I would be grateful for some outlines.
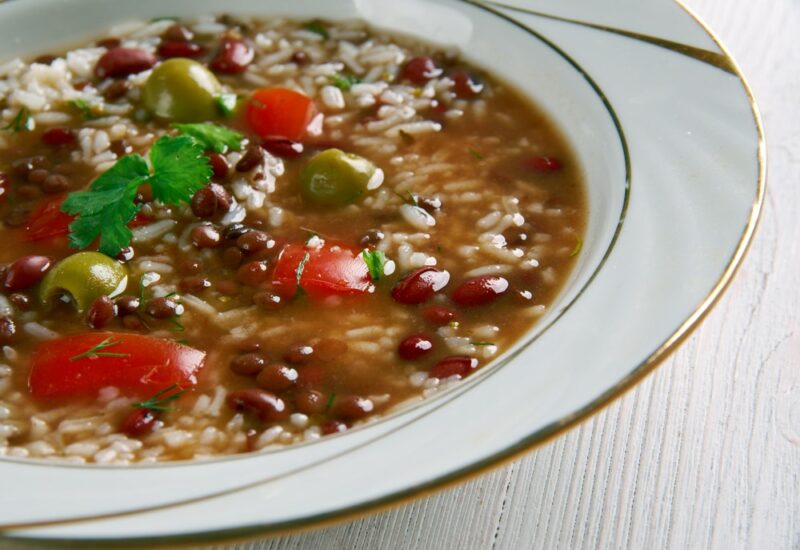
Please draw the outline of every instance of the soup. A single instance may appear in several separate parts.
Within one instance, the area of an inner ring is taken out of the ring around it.
[[[11,60],[0,67],[0,234],[5,244],[0,252],[0,456],[117,464],[192,459],[261,450],[341,433],[444,389],[481,368],[516,342],[554,302],[580,250],[587,211],[578,160],[547,116],[509,86],[451,51],[372,29],[360,22],[243,20],[223,16],[184,21],[162,20],[122,25],[96,43],[28,61]]]

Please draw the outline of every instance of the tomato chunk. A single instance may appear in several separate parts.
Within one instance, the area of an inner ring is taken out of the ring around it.
[[[125,395],[146,395],[174,385],[184,388],[196,385],[197,374],[204,365],[206,354],[202,351],[164,339],[134,334],[106,332],[91,332],[44,342],[33,355],[28,383],[31,394],[36,398],[90,396],[105,387],[115,386]]]
[[[273,273],[273,287],[283,298],[291,298],[296,294],[298,285],[297,274],[300,270],[299,286],[310,296],[318,298],[334,295],[356,295],[368,292],[371,280],[367,266],[359,252],[338,244],[326,244],[319,248],[309,248],[300,242],[288,245],[282,250]]]
[[[306,132],[306,128],[316,113],[316,107],[310,98],[298,92],[282,88],[261,88],[254,93],[247,104],[246,113],[247,121],[252,130],[265,140],[272,140],[281,139],[293,141],[301,141]]]

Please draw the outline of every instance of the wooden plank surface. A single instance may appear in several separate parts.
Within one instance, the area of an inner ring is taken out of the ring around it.
[[[765,120],[769,150],[768,198],[759,233],[746,261],[726,295],[694,336],[647,381],[590,421],[521,460],[456,488],[373,517],[298,535],[230,546],[238,550],[326,548],[448,549],[589,548],[739,548],[800,549],[800,265],[800,45],[800,1],[753,2],[749,0],[685,0],[728,46],[752,84]]]

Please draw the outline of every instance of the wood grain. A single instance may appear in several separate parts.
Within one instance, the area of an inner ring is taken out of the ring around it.
[[[231,546],[236,549],[373,548],[487,549],[560,548],[713,548],[800,549],[800,296],[800,130],[800,69],[800,50],[795,39],[800,31],[800,1],[788,0],[757,3],[747,0],[686,0],[687,5],[713,28],[735,56],[751,83],[766,123],[769,155],[768,198],[759,233],[747,259],[726,295],[694,336],[650,378],[612,406],[578,428],[519,461],[455,489],[373,517],[299,535]]]

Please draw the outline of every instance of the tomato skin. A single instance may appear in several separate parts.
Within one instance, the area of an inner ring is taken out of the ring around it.
[[[262,138],[266,140],[288,140],[296,142],[301,141],[305,134],[308,125],[316,113],[316,108],[314,102],[306,96],[298,92],[283,88],[262,88],[253,93],[246,107],[246,117],[250,128]]]
[[[319,248],[307,248],[303,243],[294,243],[288,245],[282,250],[273,273],[273,286],[280,296],[287,299],[293,297],[297,292],[297,272],[299,266],[308,253],[308,257],[303,266],[299,285],[310,297],[319,298],[335,295],[358,295],[367,292],[372,284],[368,269],[360,254],[346,246],[337,244],[326,244]]]
[[[76,217],[61,211],[61,206],[67,195],[58,195],[44,202],[32,212],[24,228],[23,240],[30,241],[41,241],[69,235],[69,226]],[[142,214],[137,214],[130,223],[129,228],[148,224],[152,219]]]
[[[32,357],[28,385],[32,396],[36,398],[94,396],[102,387],[115,386],[125,395],[149,395],[174,385],[184,388],[197,384],[197,374],[204,365],[206,353],[170,340],[135,334],[107,332],[91,332],[57,339],[42,343]],[[106,340],[117,344],[101,349],[100,353],[126,354],[121,357],[90,356],[72,360]]]

